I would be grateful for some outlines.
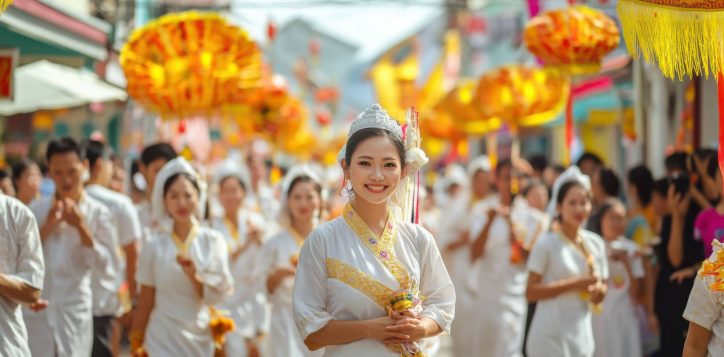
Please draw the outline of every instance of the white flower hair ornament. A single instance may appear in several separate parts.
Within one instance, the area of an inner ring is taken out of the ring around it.
[[[248,192],[252,189],[250,175],[247,168],[234,159],[226,159],[217,166],[215,172],[213,181],[215,185],[220,185],[222,181],[229,177],[233,177],[239,180],[244,187],[244,190]]]
[[[159,172],[155,181],[152,193],[152,214],[162,227],[166,229],[171,229],[171,217],[166,210],[163,194],[163,188],[167,181],[173,176],[177,174],[186,174],[190,175],[199,188],[199,198],[197,207],[196,218],[201,220],[204,216],[207,190],[207,186],[204,180],[199,175],[197,171],[183,157],[179,156],[166,163]]]
[[[566,183],[572,181],[576,181],[582,184],[587,190],[591,190],[591,185],[590,178],[586,175],[583,174],[577,166],[571,166],[558,176],[553,185],[551,199],[548,206],[547,211],[550,217],[555,217],[557,212],[557,197],[562,186]]]

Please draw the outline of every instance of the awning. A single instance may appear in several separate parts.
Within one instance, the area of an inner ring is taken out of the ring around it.
[[[15,72],[15,81],[16,85],[15,100],[11,102],[0,102],[0,116],[5,116],[42,110],[47,110],[74,107],[94,103],[112,101],[123,101],[127,99],[127,95],[124,90],[110,85],[98,78],[95,74],[77,69],[56,64],[46,61],[40,61],[17,68]]]

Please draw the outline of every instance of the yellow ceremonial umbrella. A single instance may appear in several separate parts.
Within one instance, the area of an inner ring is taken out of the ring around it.
[[[160,114],[162,118],[217,114],[221,106],[238,98],[231,98],[232,94],[238,97],[240,92],[258,87],[261,77],[262,55],[258,47],[244,30],[229,23],[220,15],[212,13],[201,13],[192,11],[165,15],[134,31],[121,51],[120,62],[127,79],[129,95],[142,104],[146,109]]]
[[[524,40],[528,49],[541,60],[546,68],[555,70],[572,77],[598,73],[604,56],[617,48],[620,42],[620,34],[615,21],[602,12],[583,5],[577,5],[545,12],[531,19],[524,29]],[[573,95],[569,93],[566,105],[565,127],[566,131],[566,164],[570,163],[570,150],[573,140],[573,117],[572,113]]]
[[[519,127],[537,126],[552,121],[564,108],[569,95],[569,81],[567,77],[556,71],[523,66],[519,65],[501,67],[491,71],[480,77],[471,103],[485,118],[493,118],[508,123],[513,137],[513,147],[512,158],[519,159],[519,144],[518,131]]]

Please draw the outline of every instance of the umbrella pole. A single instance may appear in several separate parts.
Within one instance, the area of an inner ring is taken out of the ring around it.
[[[719,118],[718,122],[719,128],[718,157],[718,159],[720,170],[724,176],[724,73],[720,72],[717,79],[718,93],[718,100]]]

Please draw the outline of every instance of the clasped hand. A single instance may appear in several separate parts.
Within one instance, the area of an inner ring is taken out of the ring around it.
[[[412,343],[426,337],[426,330],[421,318],[402,315],[395,315],[390,317],[383,317],[372,320],[370,339],[371,338],[379,340],[386,344],[391,344]]]

